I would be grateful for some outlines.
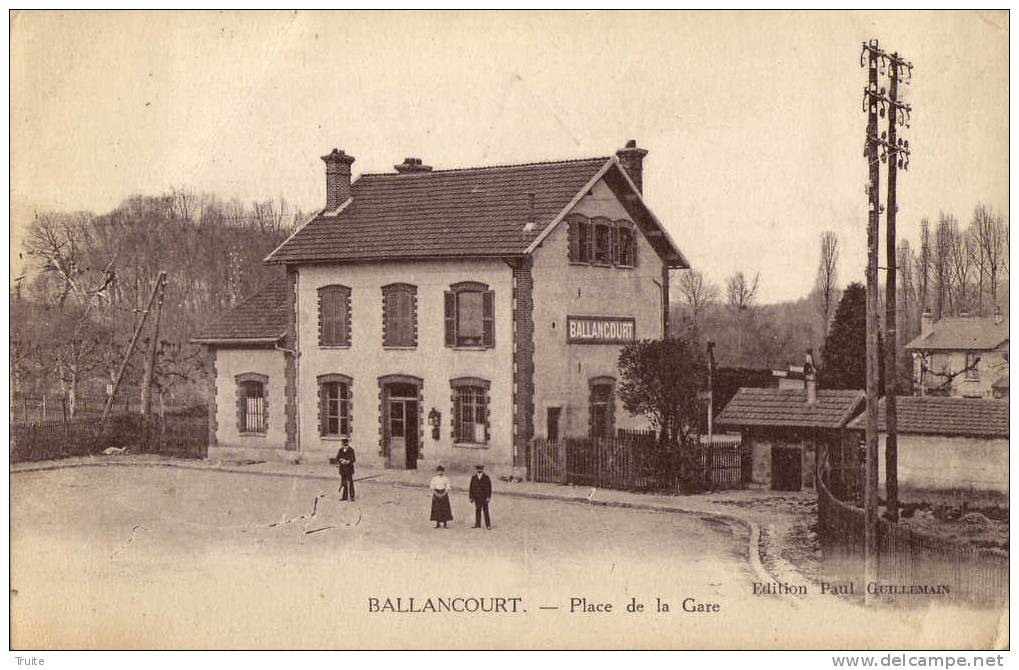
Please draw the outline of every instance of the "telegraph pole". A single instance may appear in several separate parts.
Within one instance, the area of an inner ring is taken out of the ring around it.
[[[898,99],[898,84],[904,71],[907,75],[907,84],[911,76],[912,64],[902,59],[896,51],[890,56],[889,73],[890,78],[887,140],[890,156],[888,163],[886,246],[886,292],[885,339],[886,456],[886,519],[896,523],[899,518],[897,464],[897,291],[896,216],[897,212],[896,195],[897,169],[908,167],[908,142],[897,138],[897,128],[899,124],[909,126],[910,106],[901,104]]]
[[[879,458],[878,429],[879,372],[882,364],[878,350],[879,311],[880,307],[878,283],[878,247],[880,212],[880,162],[889,162],[886,295],[885,337],[886,445],[886,494],[888,503],[887,516],[895,522],[898,518],[896,411],[896,251],[895,228],[897,167],[908,168],[909,156],[909,142],[897,137],[897,124],[908,125],[911,108],[897,100],[899,77],[904,73],[910,78],[912,65],[895,54],[890,55],[880,49],[877,39],[862,44],[861,67],[866,62],[868,69],[868,85],[864,92],[864,108],[868,113],[866,156],[868,160],[869,184],[867,284],[866,345],[866,456],[864,486],[865,531],[864,536],[864,580],[869,583],[878,578],[878,462]],[[884,88],[878,86],[879,64],[882,73],[890,65],[891,84],[887,96]],[[878,135],[878,116],[889,118],[889,130]],[[870,601],[869,592],[864,600]]]
[[[158,280],[159,290],[154,321],[152,337],[144,366],[141,405],[141,412],[146,421],[150,417],[152,409],[152,395],[158,347],[162,308],[165,294],[166,282],[166,273],[161,273]]]
[[[885,90],[878,88],[878,69],[879,51],[878,40],[871,40],[863,45],[868,67],[868,86],[865,92],[865,104],[868,114],[866,154],[868,163],[868,178],[869,207],[868,211],[866,285],[867,289],[866,312],[866,446],[864,489],[865,530],[864,535],[864,582],[868,584],[877,581],[878,542],[877,525],[878,491],[878,419],[877,408],[879,392],[878,373],[880,363],[878,353],[878,244],[880,205],[880,173],[878,145],[878,107]],[[870,601],[869,593],[864,597]]]
[[[129,344],[128,348],[106,401],[102,415],[102,423],[106,420],[114,402],[115,398],[142,329],[160,288],[166,276],[166,272],[160,272],[158,279],[154,286],[147,303],[146,307],[142,313]]]

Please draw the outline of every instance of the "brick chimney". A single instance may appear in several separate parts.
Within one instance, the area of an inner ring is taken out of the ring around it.
[[[933,332],[933,315],[930,307],[926,306],[922,314],[921,321],[921,336],[925,337],[929,335]]]
[[[639,192],[643,193],[643,184],[642,180],[643,166],[643,161],[648,152],[647,150],[637,147],[636,140],[631,139],[627,142],[625,147],[616,152],[616,156],[631,180],[633,181]]]
[[[423,165],[422,159],[419,158],[407,157],[402,164],[394,166],[394,169],[401,174],[428,172],[431,172],[433,168],[427,165]]]
[[[806,393],[806,402],[811,405],[815,404],[817,400],[816,378],[813,357],[812,349],[807,349],[804,366],[804,381]]]
[[[348,155],[342,150],[334,148],[331,153],[321,157],[322,161],[326,164],[326,211],[333,211],[337,209],[351,197],[351,165],[356,159],[352,156]]]

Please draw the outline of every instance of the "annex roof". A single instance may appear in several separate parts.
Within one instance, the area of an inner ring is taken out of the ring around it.
[[[766,426],[776,427],[836,429],[843,427],[864,403],[864,392],[857,390],[817,390],[816,403],[807,404],[805,389],[745,388],[740,389],[715,420],[719,426],[743,427]]]
[[[919,336],[906,345],[906,349],[915,350],[993,350],[1009,338],[1009,330],[1007,320],[1002,320],[995,325],[993,318],[981,317],[952,317],[941,319],[934,323],[931,333]]]
[[[598,180],[604,178],[662,258],[673,267],[688,267],[688,263],[649,209],[614,156],[585,159],[409,173],[362,174],[352,185],[351,199],[336,212],[322,212],[273,251],[265,261],[287,263],[354,262],[432,258],[499,257],[523,255],[554,226]]]
[[[1008,401],[972,398],[899,396],[896,403],[897,432],[901,434],[1008,438],[1009,432]],[[882,397],[878,405],[878,425],[881,432],[885,431],[886,402]],[[864,430],[866,425],[866,415],[860,415],[847,426],[855,430]]]
[[[223,343],[271,343],[277,341],[285,334],[287,311],[286,299],[288,295],[286,278],[280,277],[264,285],[253,294],[207,325],[192,341],[196,343],[212,344]]]

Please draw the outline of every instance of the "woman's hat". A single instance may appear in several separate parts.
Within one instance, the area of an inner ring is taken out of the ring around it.
[[[436,467],[436,471],[439,472],[444,472],[444,468],[441,464]]]

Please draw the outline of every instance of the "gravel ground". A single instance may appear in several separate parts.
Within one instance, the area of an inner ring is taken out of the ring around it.
[[[694,513],[665,513],[504,496],[492,501],[493,531],[475,530],[466,494],[455,494],[451,528],[435,530],[428,520],[428,492],[399,485],[362,482],[357,503],[341,503],[329,481],[165,468],[106,467],[19,473],[11,478],[11,636],[13,648],[800,648],[919,646],[969,647],[1001,644],[1001,614],[954,609],[905,613],[866,612],[824,595],[800,599],[752,596],[746,533],[742,526]],[[457,596],[521,598],[518,614],[421,614],[371,613],[369,598],[402,600]],[[612,603],[613,613],[570,612],[573,597],[591,606]],[[683,612],[682,602],[701,604],[718,603],[718,612]],[[645,605],[643,613],[626,613],[632,597]],[[670,605],[668,614],[657,610],[657,598]]]

